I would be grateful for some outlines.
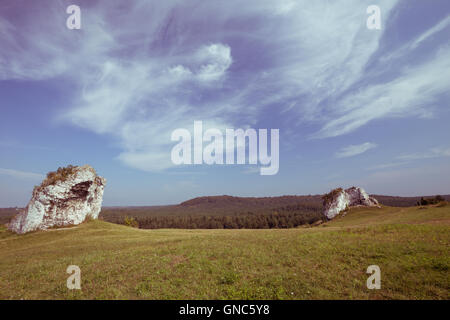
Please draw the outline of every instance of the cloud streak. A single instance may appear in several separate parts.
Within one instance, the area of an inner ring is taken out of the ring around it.
[[[359,145],[352,145],[342,148],[342,149],[335,153],[335,157],[338,158],[346,158],[356,156],[364,153],[376,147],[377,145],[373,143],[367,142]]]
[[[21,179],[37,180],[41,180],[45,177],[41,174],[39,174],[30,172],[20,171],[12,169],[0,168],[0,175],[5,175],[10,176],[14,178]]]
[[[418,153],[411,154],[401,155],[396,158],[399,160],[408,161],[426,159],[445,157],[450,157],[450,148],[439,147],[435,147],[426,152]]]

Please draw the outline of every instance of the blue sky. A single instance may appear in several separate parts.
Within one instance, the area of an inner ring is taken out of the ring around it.
[[[0,207],[26,205],[34,185],[39,184],[46,172],[68,164],[89,164],[108,180],[104,198],[104,205],[151,205],[177,203],[190,198],[203,195],[274,196],[288,194],[319,194],[339,186],[360,185],[370,193],[399,195],[450,194],[450,40],[450,2],[445,0],[307,1],[296,0],[195,1],[39,1],[3,0],[0,5]],[[204,165],[175,167],[169,158],[175,143],[170,140],[171,132],[178,128],[192,129],[195,120],[201,120],[209,128],[280,128],[280,169],[276,176],[261,176],[256,167],[248,165]],[[66,6],[77,3],[81,9],[81,30],[66,29]],[[374,3],[381,8],[382,30],[368,30],[366,8]]]

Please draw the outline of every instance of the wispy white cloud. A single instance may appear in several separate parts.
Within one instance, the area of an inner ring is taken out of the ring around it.
[[[417,38],[414,41],[410,47],[411,49],[415,49],[416,48],[425,41],[427,40],[437,33],[442,31],[449,26],[450,26],[450,15],[448,15],[448,16],[439,22],[434,26],[428,30],[427,30]]]
[[[192,3],[176,0],[155,3],[140,0],[124,3],[120,1],[98,2],[83,11],[82,31],[65,30],[64,8],[59,4],[35,12],[19,27],[0,16],[0,79],[19,79],[36,80],[64,77],[73,84],[73,93],[67,97],[68,104],[61,109],[60,119],[100,134],[113,136],[122,149],[117,158],[128,166],[148,171],[158,171],[173,167],[170,158],[170,133],[176,128],[192,126],[194,120],[202,120],[218,128],[241,126],[264,120],[264,111],[271,107],[291,118],[297,117],[299,124],[307,122],[319,125],[321,129],[311,135],[316,138],[334,137],[352,132],[377,119],[408,116],[423,117],[432,116],[435,97],[449,90],[450,79],[450,49],[445,47],[430,59],[412,67],[406,66],[399,75],[383,83],[364,82],[367,77],[366,66],[379,48],[384,32],[366,30],[368,1],[353,0],[341,1],[282,1],[260,0]],[[448,27],[448,18],[410,41],[410,48],[419,48],[431,37]],[[379,0],[377,4],[382,8],[384,22],[389,20],[392,10],[399,1]],[[394,53],[390,59],[397,59]]]
[[[417,36],[398,48],[394,48],[391,52],[385,52],[379,59],[382,63],[377,65],[377,69],[371,73],[379,75],[384,74],[392,80],[361,85],[355,90],[345,91],[348,86],[344,86],[337,90],[338,96],[333,105],[326,107],[322,113],[316,115],[324,123],[321,129],[312,135],[313,138],[324,138],[338,136],[352,132],[375,120],[390,117],[417,117],[428,118],[433,115],[436,98],[450,90],[450,47],[444,43],[432,54],[426,59],[412,65],[404,62],[406,56],[423,46],[428,39],[440,32],[450,27],[450,16],[447,16],[432,27]],[[366,70],[366,74],[357,74],[353,77],[344,76],[353,86],[360,82],[364,83],[369,75]],[[361,63],[366,64],[379,48],[380,37],[376,39],[376,45],[366,48],[366,59]],[[389,72],[393,64],[403,66],[397,76],[393,77]],[[353,48],[353,52],[357,52],[357,48]]]
[[[362,187],[368,192],[372,194],[379,194],[401,196],[410,196],[446,194],[450,191],[450,166],[447,164],[439,165],[426,165],[419,167],[397,168],[389,170],[384,170],[371,173],[373,174],[359,176],[356,178],[345,181],[340,181],[341,184],[348,185],[357,185]]]
[[[197,53],[195,58],[200,62],[200,67],[197,76],[200,81],[208,83],[212,81],[216,81],[222,78],[227,70],[232,64],[231,50],[229,45],[220,44],[213,44],[200,48]]]
[[[21,149],[27,149],[46,150],[52,150],[52,148],[44,146],[34,145],[29,144],[25,144],[16,140],[0,140],[0,147],[10,148]]]
[[[15,178],[22,179],[39,180],[41,180],[45,177],[41,174],[40,174],[29,172],[22,171],[11,169],[0,168],[0,175],[7,175]]]
[[[401,162],[395,162],[385,163],[369,167],[368,170],[379,170],[396,167],[402,166],[406,164],[408,164],[408,162],[403,161]]]
[[[343,148],[337,152],[335,153],[335,157],[340,158],[344,158],[351,157],[362,154],[371,149],[375,148],[377,145],[373,143],[368,142],[358,145],[351,145]]]
[[[450,148],[438,147],[436,147],[429,150],[429,151],[410,154],[401,155],[396,158],[399,160],[415,160],[426,159],[444,157],[450,157]]]
[[[442,147],[436,147],[429,149],[431,150],[415,153],[405,154],[395,157],[394,161],[373,166],[369,167],[368,170],[381,170],[404,166],[409,165],[413,163],[417,160],[439,158],[446,157],[450,157],[450,148]]]
[[[450,75],[450,48],[442,48],[432,60],[418,66],[405,68],[400,77],[388,82],[368,86],[354,93],[349,94],[336,104],[336,108],[330,112],[330,119],[315,136],[321,138],[337,136],[351,132],[374,120],[389,117],[404,117],[409,116],[430,117],[437,97],[449,91]]]
[[[413,52],[421,46],[426,45],[426,41],[430,40],[440,32],[445,32],[450,26],[450,16],[447,17],[438,22],[432,27],[426,30],[416,37],[405,43],[398,48],[390,52],[385,52],[381,58],[380,56],[380,62],[385,65],[390,65],[393,61],[397,61],[400,59],[404,59],[405,56]]]

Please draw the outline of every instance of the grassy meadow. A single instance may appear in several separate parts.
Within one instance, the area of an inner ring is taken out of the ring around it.
[[[243,229],[199,230],[173,229],[143,230],[101,221],[90,221],[74,227],[19,235],[8,232],[4,226],[0,226],[0,299],[450,299],[450,205],[441,204],[436,206],[400,208],[392,207],[351,209],[347,215],[315,227],[307,226],[290,229],[269,229],[253,230]],[[81,290],[68,290],[66,285],[68,265],[78,265],[81,269]],[[381,267],[381,290],[368,290],[366,268],[374,264]]]

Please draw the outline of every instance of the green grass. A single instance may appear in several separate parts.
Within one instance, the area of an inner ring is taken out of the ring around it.
[[[253,230],[142,230],[100,221],[93,221],[71,228],[15,235],[0,226],[0,299],[7,299],[391,299],[449,299],[450,283],[449,274],[450,206],[441,207],[412,208],[353,209],[345,216],[313,228]],[[366,286],[367,275],[364,271],[372,264],[380,265],[382,289],[369,291]],[[81,269],[81,290],[67,290],[66,285],[66,267],[77,264]]]

